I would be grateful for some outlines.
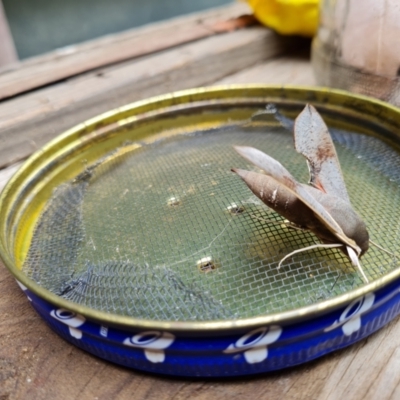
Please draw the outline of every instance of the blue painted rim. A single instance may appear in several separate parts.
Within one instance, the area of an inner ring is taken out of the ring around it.
[[[57,333],[66,340],[80,348],[96,356],[123,366],[149,372],[178,376],[201,377],[225,377],[261,373],[294,366],[315,359],[328,353],[345,347],[373,333],[391,320],[400,313],[400,282],[395,282],[388,286],[359,298],[344,307],[314,319],[305,320],[285,326],[273,325],[261,326],[251,330],[237,329],[216,337],[215,333],[196,335],[184,332],[136,330],[118,326],[106,326],[64,309],[57,309],[50,303],[37,296],[20,284],[35,310],[48,324]]]

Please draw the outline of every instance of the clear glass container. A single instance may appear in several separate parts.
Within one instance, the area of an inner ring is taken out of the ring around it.
[[[321,0],[320,9],[320,18],[318,32],[313,41],[312,52],[312,62],[318,85],[344,89],[353,92],[373,96],[400,106],[400,0]]]

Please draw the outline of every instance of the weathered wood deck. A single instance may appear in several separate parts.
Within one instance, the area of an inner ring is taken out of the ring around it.
[[[76,124],[107,110],[147,97],[190,87],[234,83],[259,83],[313,85],[314,81],[309,60],[309,42],[296,39],[282,39],[264,27],[252,26],[232,32],[219,33],[218,22],[249,12],[244,4],[235,5],[184,17],[100,39],[29,60],[11,69],[0,71],[0,191],[22,160],[50,139]],[[149,375],[119,367],[89,355],[61,339],[38,317],[6,269],[0,266],[0,399],[205,399],[400,399],[400,322],[398,318],[372,336],[348,348],[299,367],[256,377],[227,380],[195,380],[173,379]]]

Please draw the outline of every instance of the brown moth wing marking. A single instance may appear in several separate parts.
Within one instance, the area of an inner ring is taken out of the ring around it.
[[[326,193],[334,194],[350,204],[350,201],[343,177],[335,148],[327,126],[320,115],[312,105],[307,104],[304,109],[295,120],[294,131],[294,138],[296,151],[306,157],[310,175],[310,184]]]
[[[326,228],[326,223],[321,221],[315,216],[315,212],[291,190],[271,176],[260,173],[235,168],[231,170],[239,175],[253,193],[267,205],[296,226],[310,231],[314,233],[326,244],[338,243],[338,239],[330,230]]]
[[[352,207],[350,201],[343,177],[335,148],[328,129],[322,118],[313,106],[308,104],[295,120],[294,131],[295,148],[301,154],[306,157],[310,173],[310,184],[324,193],[335,197],[319,196],[317,192],[312,193],[317,200],[332,215],[335,220],[341,227],[347,236],[355,241],[362,251],[360,255],[365,253],[369,247],[369,236],[365,224]]]
[[[330,214],[309,192],[304,186],[297,182],[287,170],[277,161],[259,150],[251,147],[241,146],[234,146],[235,150],[243,157],[258,167],[265,171],[267,175],[272,176],[275,180],[284,185],[286,190],[291,192],[296,197],[313,212],[313,218],[309,220],[305,226],[322,239],[325,235],[322,234],[327,230],[342,243],[349,246],[355,250],[358,255],[361,253],[361,250],[354,240],[350,238],[345,234],[340,226]],[[251,188],[252,182],[248,182],[244,179],[247,185]],[[321,224],[312,223],[316,218]]]
[[[310,220],[314,219],[314,215],[313,211],[288,189],[274,178],[274,177],[251,171],[241,169],[233,168],[232,171],[239,175],[253,193],[259,198],[268,206],[285,218],[294,224],[300,227],[307,227]]]

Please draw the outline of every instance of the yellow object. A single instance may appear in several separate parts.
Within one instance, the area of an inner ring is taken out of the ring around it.
[[[253,10],[255,16],[260,22],[281,34],[286,35],[298,35],[311,37],[316,33],[318,24],[318,8],[319,0],[246,0]]]

